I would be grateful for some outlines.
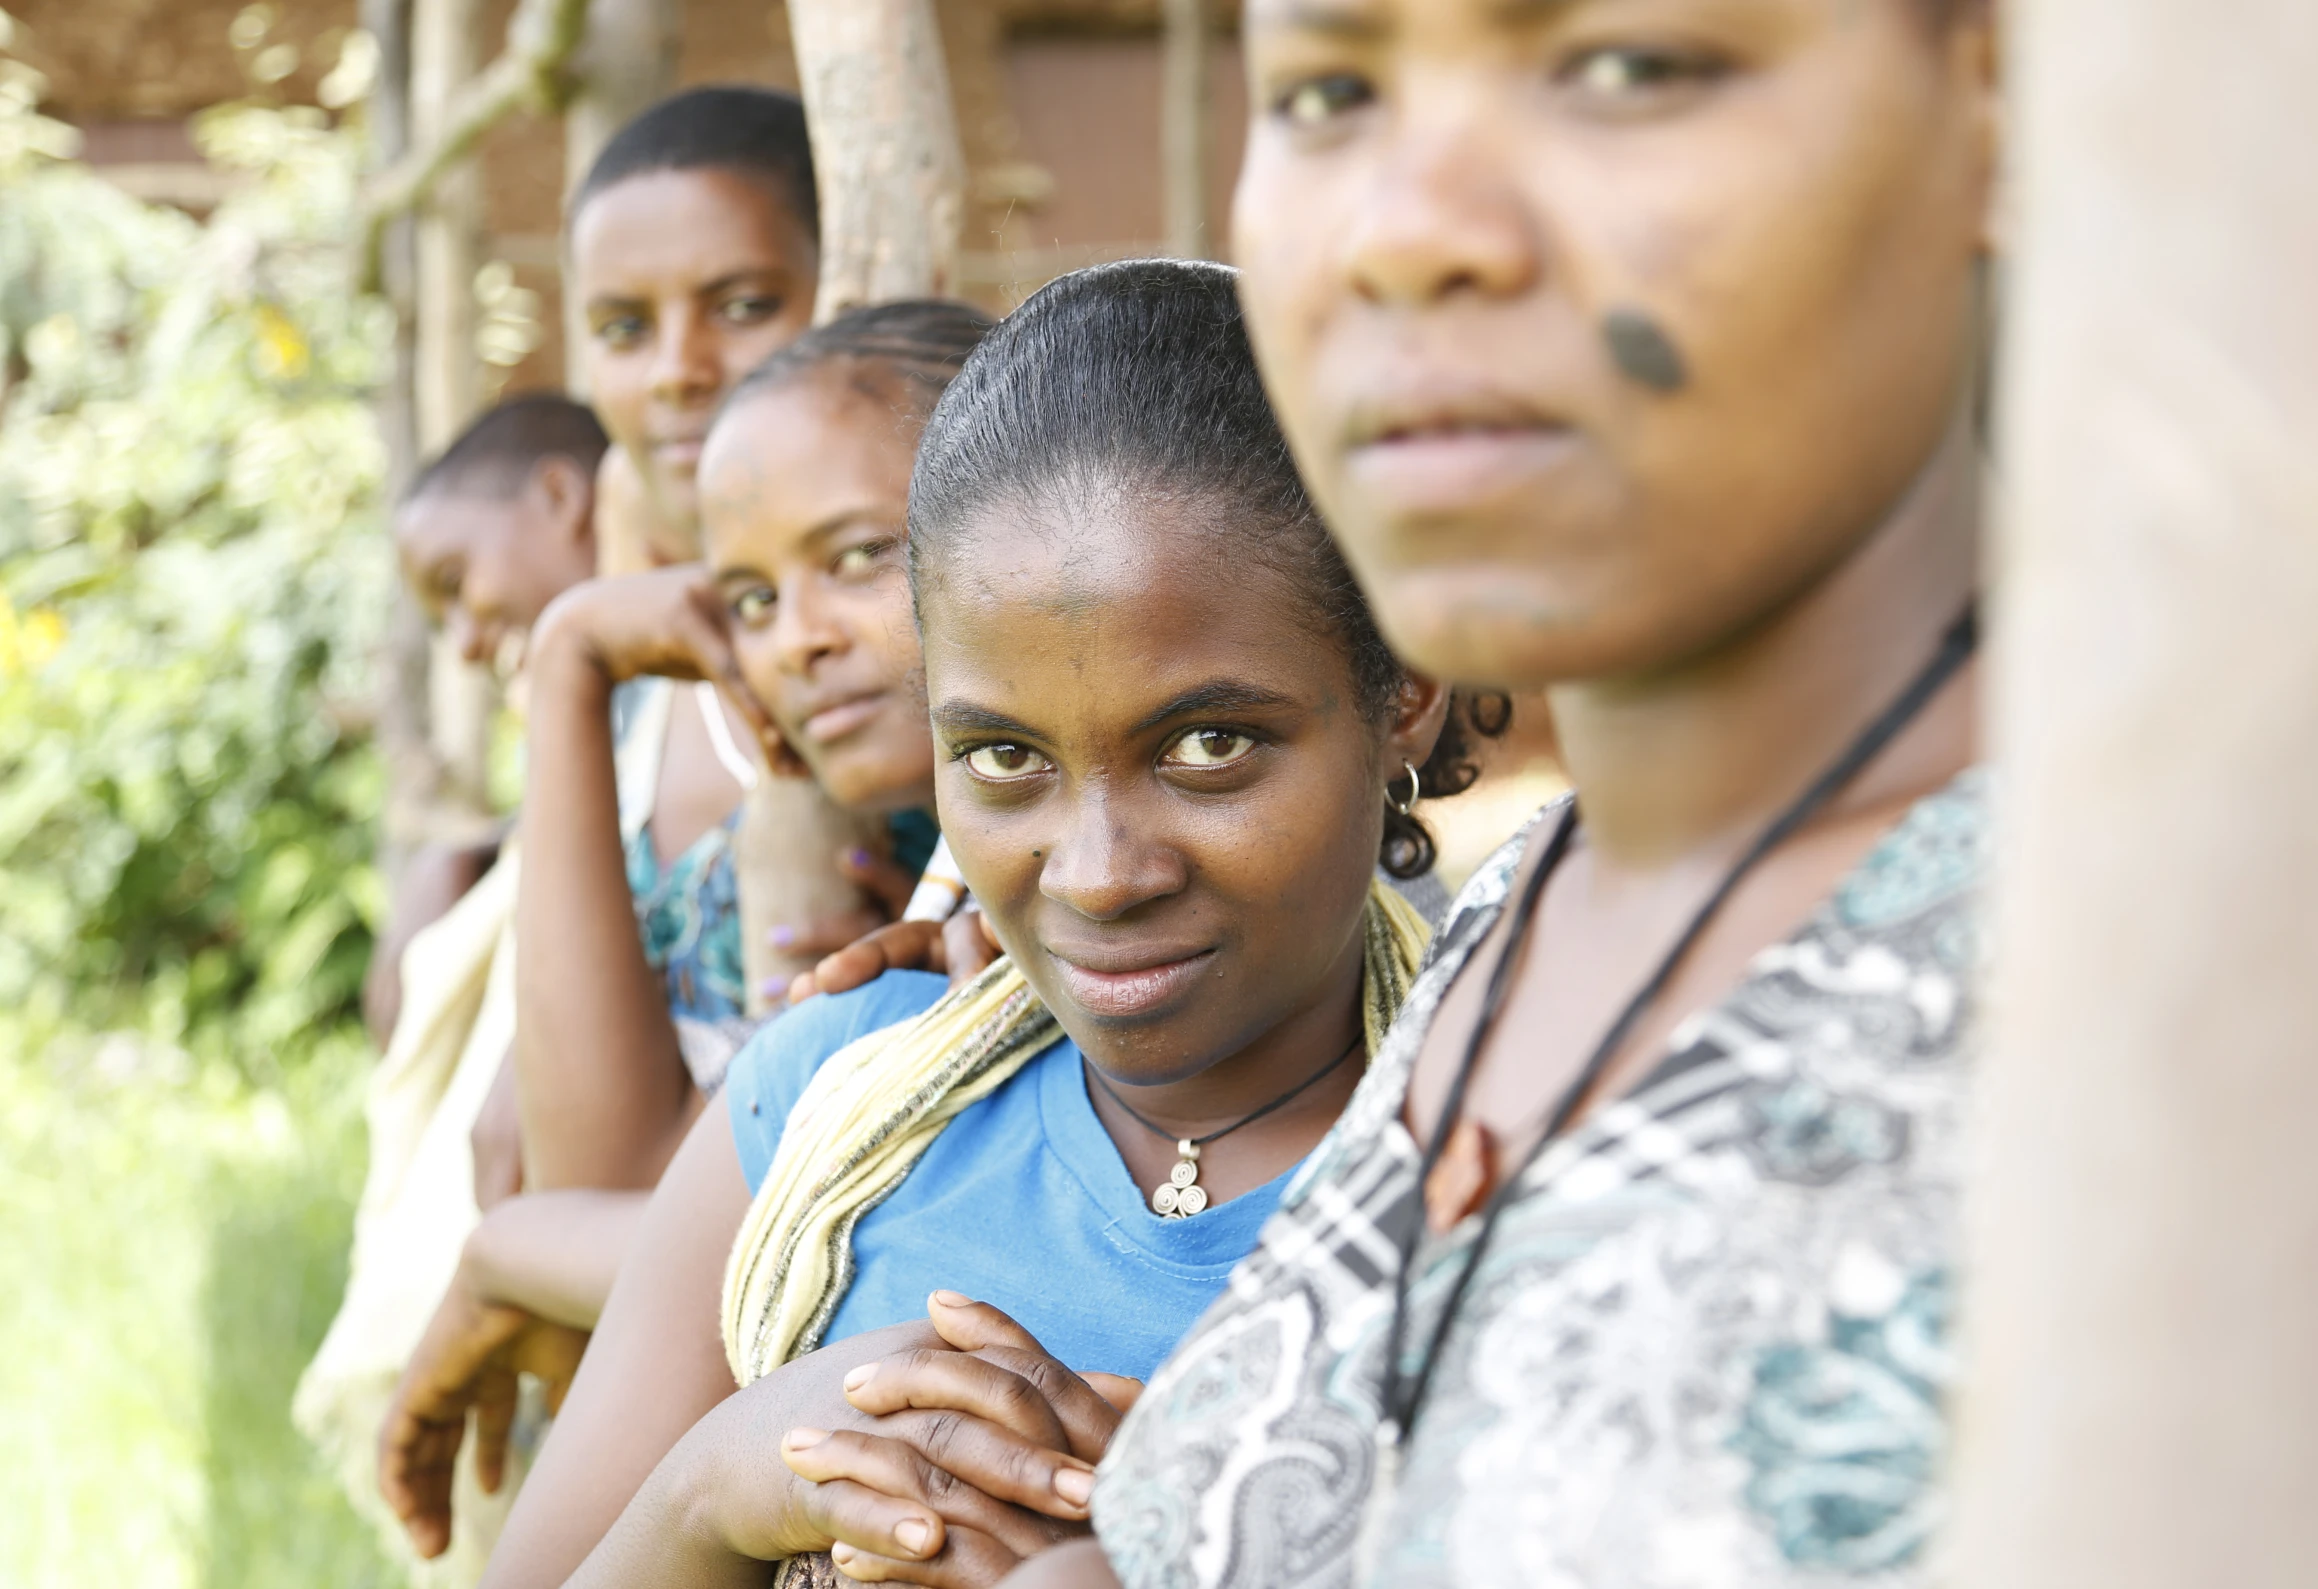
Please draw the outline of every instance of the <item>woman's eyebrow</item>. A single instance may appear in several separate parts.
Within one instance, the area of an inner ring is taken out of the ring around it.
[[[712,297],[738,287],[760,285],[785,277],[785,272],[775,265],[765,264],[747,266],[730,271],[695,288],[695,296]]]
[[[1145,716],[1134,725],[1134,733],[1144,733],[1182,716],[1219,712],[1275,710],[1295,704],[1291,697],[1262,686],[1235,680],[1220,680],[1207,683],[1181,693]]]
[[[893,510],[882,505],[866,504],[842,509],[827,516],[808,530],[803,538],[805,544],[817,550],[846,533],[864,526],[881,530],[899,530],[900,526],[893,522]]]
[[[988,732],[1036,737],[1033,730],[1002,713],[967,702],[947,701],[935,707],[932,712],[932,719],[936,727],[952,733]]]

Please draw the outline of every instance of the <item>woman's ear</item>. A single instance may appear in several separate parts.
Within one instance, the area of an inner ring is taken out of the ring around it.
[[[592,549],[594,538],[595,483],[592,475],[571,458],[553,454],[540,460],[531,476],[530,489],[543,512],[565,543]]]
[[[1452,688],[1430,677],[1410,671],[1404,677],[1382,749],[1380,772],[1389,786],[1393,779],[1405,776],[1405,766],[1424,767],[1441,735],[1452,703]]]

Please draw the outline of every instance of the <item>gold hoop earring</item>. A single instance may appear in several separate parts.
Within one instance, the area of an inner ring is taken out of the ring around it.
[[[1422,792],[1420,774],[1413,764],[1404,760],[1404,768],[1408,777],[1409,791],[1405,798],[1395,798],[1388,793],[1388,802],[1396,813],[1405,816],[1410,815]]]

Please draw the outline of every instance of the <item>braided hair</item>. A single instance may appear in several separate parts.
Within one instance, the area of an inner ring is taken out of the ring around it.
[[[939,399],[920,445],[910,493],[909,560],[914,591],[955,528],[989,509],[1097,483],[1226,505],[1237,552],[1286,576],[1314,629],[1344,646],[1360,709],[1373,724],[1390,718],[1407,676],[1304,488],[1259,378],[1230,268],[1204,263],[1155,260],[1100,266],[1066,275],[1043,288],[992,332]],[[1426,798],[1460,794],[1478,777],[1472,735],[1500,735],[1510,722],[1510,701],[1501,694],[1459,695],[1416,784]],[[1420,820],[1388,802],[1379,864],[1397,878],[1421,876],[1436,860],[1435,840]]]

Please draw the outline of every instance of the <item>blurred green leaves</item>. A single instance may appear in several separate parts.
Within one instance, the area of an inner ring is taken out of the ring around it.
[[[311,108],[220,107],[196,123],[206,157],[235,176],[231,195],[205,220],[136,201],[64,158],[70,134],[37,114],[37,80],[0,58],[0,1010],[12,1010],[34,1052],[45,1030],[127,1028],[265,1076],[294,1063],[353,1008],[380,899],[368,862],[382,782],[367,736],[368,662],[392,573],[377,502],[385,463],[368,403],[389,345],[386,310],[347,289],[359,140]]]

